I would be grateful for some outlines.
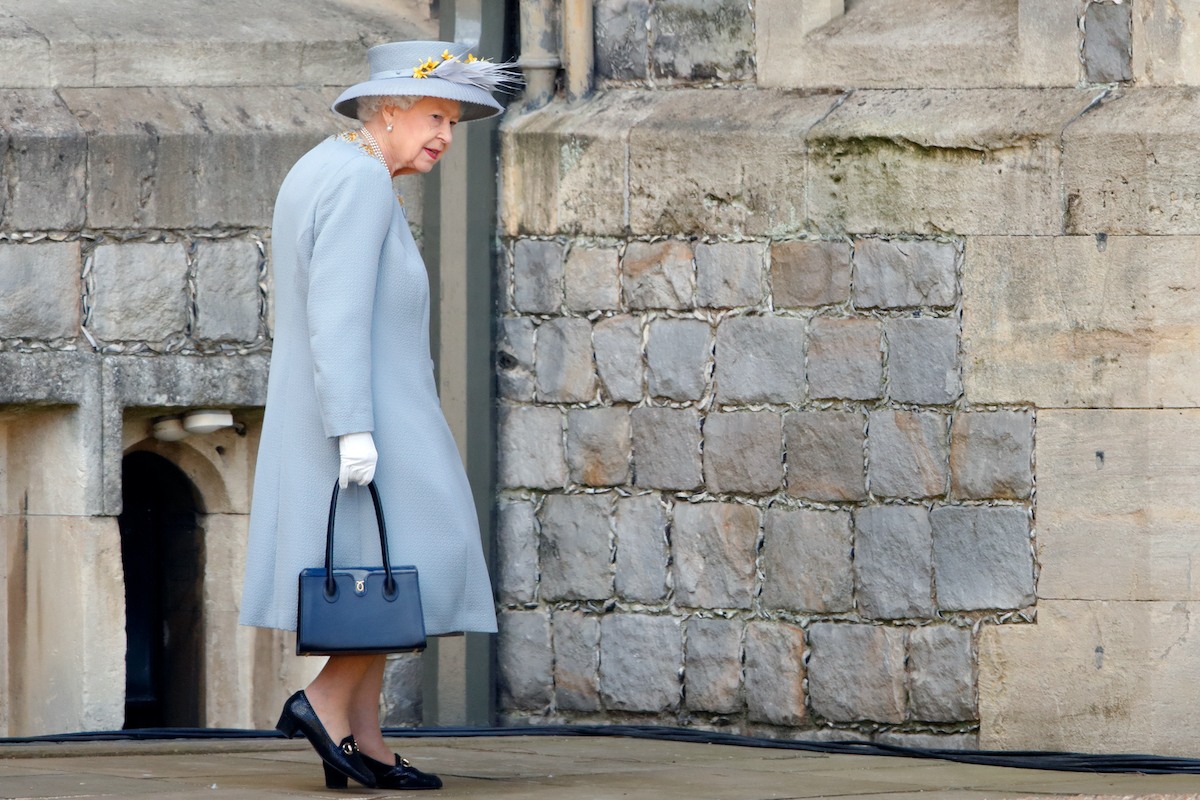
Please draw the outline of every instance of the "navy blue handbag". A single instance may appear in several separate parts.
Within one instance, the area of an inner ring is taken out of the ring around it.
[[[378,491],[373,481],[367,485],[374,505],[381,545],[382,567],[353,567],[334,569],[332,565],[335,519],[339,488],[335,481],[329,513],[324,568],[307,568],[300,573],[296,649],[297,655],[363,654],[419,651],[427,647],[416,566],[393,567],[390,563],[385,524]]]

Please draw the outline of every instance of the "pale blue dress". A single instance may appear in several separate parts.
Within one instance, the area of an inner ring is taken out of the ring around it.
[[[256,466],[240,623],[293,631],[296,626],[298,572],[323,565],[328,501],[339,470],[338,435],[372,431],[379,458],[375,479],[382,498],[393,565],[417,566],[427,635],[496,630],[494,607],[470,486],[436,394],[429,340],[429,288],[426,270],[385,166],[354,141],[335,137],[321,143],[298,160],[282,184],[273,215],[272,248],[276,303],[274,339],[265,416]],[[368,490],[352,484],[339,501],[334,566],[380,566],[379,542]]]

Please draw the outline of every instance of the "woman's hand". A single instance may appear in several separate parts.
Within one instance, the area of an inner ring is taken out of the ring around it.
[[[340,468],[338,481],[340,488],[346,489],[351,481],[363,485],[370,483],[375,473],[378,456],[371,432],[360,432],[339,436]]]

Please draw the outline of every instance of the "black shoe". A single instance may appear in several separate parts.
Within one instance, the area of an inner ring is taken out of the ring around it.
[[[276,728],[289,738],[293,738],[302,733],[325,763],[327,785],[331,788],[345,788],[347,776],[373,789],[376,785],[374,775],[363,763],[352,736],[345,737],[339,745],[333,742],[307,699],[303,689],[292,695],[285,703]],[[329,783],[331,766],[335,773],[342,776],[340,787]]]
[[[407,760],[395,754],[395,764],[391,765],[378,761],[360,752],[360,759],[374,775],[376,781],[375,788],[390,789],[439,789],[444,785],[438,776],[423,772],[411,765]]]

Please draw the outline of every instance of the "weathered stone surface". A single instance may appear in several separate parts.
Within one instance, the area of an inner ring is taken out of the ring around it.
[[[513,295],[515,308],[519,311],[539,313],[558,313],[563,303],[563,288],[564,278],[563,247],[559,242],[525,239],[520,239],[513,247]]]
[[[963,359],[966,396],[972,403],[1031,403],[1041,407],[1200,406],[1200,285],[1192,265],[1200,260],[1200,236],[1108,236],[1103,239],[1069,236],[1048,238],[981,238],[968,241],[964,272]]]
[[[949,404],[962,395],[962,383],[958,366],[958,344],[959,324],[955,318],[924,318],[889,319],[884,325],[888,346],[888,395],[896,402],[932,405]]]
[[[789,412],[784,417],[785,448],[787,455],[787,492],[791,495],[817,501],[857,501],[867,498],[864,452],[864,416],[852,412],[816,411],[812,412]]]
[[[764,543],[761,555],[761,566],[764,576],[761,598],[764,607],[799,612],[835,613],[849,611],[853,605],[852,538],[850,513],[839,511],[794,510],[776,506],[768,510],[766,515]]]
[[[858,597],[864,614],[875,618],[892,619],[929,616],[933,613],[931,555],[931,527],[929,510],[922,506],[883,505],[859,509],[855,517],[856,530],[854,566],[858,585]]]
[[[667,555],[666,520],[661,500],[657,495],[649,494],[617,499],[614,524],[616,533],[615,587],[618,594],[626,599],[649,603],[660,601],[666,595]]]
[[[697,274],[697,304],[703,307],[724,308],[757,305],[763,298],[762,280],[765,249],[765,245],[756,242],[744,243],[698,244],[695,251]]]
[[[697,608],[749,608],[754,587],[755,551],[759,528],[758,508],[742,504],[702,502],[676,504],[672,534],[673,562],[672,566],[676,603]]]
[[[687,707],[692,710],[726,713],[739,711],[742,703],[741,683],[742,663],[741,654],[742,622],[738,620],[692,617],[686,623],[685,679]]]
[[[572,611],[554,611],[553,618],[554,671],[556,705],[560,710],[583,711],[593,711],[599,709],[599,689],[598,676],[600,649],[600,619]]]
[[[717,399],[723,403],[799,403],[804,397],[804,321],[792,318],[736,317],[723,321],[717,330],[715,375]]]
[[[604,486],[625,483],[629,476],[631,433],[629,414],[627,408],[574,409],[568,412],[567,439],[567,458],[572,482],[594,486]]]
[[[552,694],[552,652],[549,615],[543,610],[509,611],[498,613],[497,655],[501,706],[506,709],[535,711],[545,709],[550,705]]]
[[[0,136],[7,141],[7,149],[0,140],[0,154],[4,154],[9,162],[6,169],[7,201],[0,201],[0,221],[11,230],[77,230],[83,226],[85,217],[86,163],[89,142],[79,123],[53,91],[40,89],[0,90]]]
[[[258,288],[259,264],[262,256],[255,241],[245,239],[198,241],[194,255],[196,318],[194,334],[197,338],[211,340],[253,341],[258,335],[260,300]]]
[[[809,392],[815,398],[866,400],[881,397],[883,392],[883,360],[880,323],[874,320],[817,318],[812,321],[809,332],[808,371]]]
[[[613,496],[606,494],[591,495],[550,495],[546,497],[542,512],[540,547],[541,574],[540,595],[547,600],[580,599],[601,599],[611,596],[613,586],[612,549],[610,523]]]
[[[678,708],[680,701],[680,689],[678,673],[683,661],[683,648],[678,619],[666,616],[652,616],[641,614],[610,614],[601,618],[601,644],[600,690],[605,706],[614,710],[658,712]]]
[[[850,297],[851,270],[850,247],[848,243],[835,241],[810,241],[799,240],[774,243],[771,247],[771,277],[775,307],[808,307],[847,302]]]
[[[92,252],[96,291],[93,297],[89,328],[101,340],[145,340],[158,342],[183,332],[187,324],[187,297],[185,292],[187,263],[183,246],[179,244],[126,243],[99,246]]]
[[[708,322],[696,319],[657,319],[650,324],[646,350],[648,386],[651,395],[680,401],[701,399],[707,382],[707,371],[712,351],[712,333]]]
[[[692,305],[695,280],[695,269],[691,247],[685,242],[673,240],[654,242],[630,242],[626,247],[620,266],[624,298],[630,308],[639,309],[663,308],[668,309],[686,309]]]
[[[956,734],[911,733],[891,731],[882,731],[875,735],[874,741],[883,744],[914,748],[939,749],[974,751],[979,750],[979,735],[974,733]]]
[[[780,725],[802,725],[806,716],[804,689],[805,664],[803,658],[804,632],[799,626],[773,622],[751,622],[746,627],[746,666],[745,691],[749,719]]]
[[[621,80],[645,79],[648,75],[649,52],[646,31],[649,15],[649,3],[642,0],[598,0],[595,4],[594,15],[595,37],[595,69],[598,77]]]
[[[976,718],[974,677],[975,669],[970,630],[947,625],[933,625],[914,629],[909,636],[910,697],[913,718],[924,721],[948,721],[970,720]]]
[[[125,407],[133,406],[252,407],[265,405],[268,359],[265,354],[252,354],[247,356],[214,358],[190,356],[131,358],[123,356],[108,356],[103,359],[106,397],[119,398]]]
[[[78,243],[41,243],[33,245],[0,244],[0,338],[54,339],[72,337],[78,334],[80,299],[80,252]]]
[[[1029,411],[963,412],[955,416],[951,434],[950,460],[952,491],[956,497],[968,499],[1023,499],[1030,496],[1032,488],[1033,415]]]
[[[635,484],[641,487],[667,489],[694,489],[703,482],[700,449],[701,439],[700,418],[696,409],[646,408],[632,409],[633,446],[635,469]]]
[[[620,302],[619,263],[618,251],[614,248],[603,248],[587,249],[574,246],[567,258],[565,266],[565,292],[567,308],[575,311],[606,310],[618,308]]]
[[[1195,0],[1177,0],[1169,3],[1162,0],[1156,0],[1140,7],[1134,16],[1132,28],[1132,71],[1138,86],[1197,85],[1200,74],[1200,59],[1188,44],[1196,34],[1200,21],[1194,16]]]
[[[651,64],[656,77],[689,80],[735,80],[753,77],[753,23],[748,6],[735,0],[663,0],[652,5],[650,22],[651,40]]]
[[[539,400],[553,402],[587,402],[596,395],[596,373],[591,335],[593,326],[585,319],[575,318],[555,318],[538,326],[536,356],[537,390]]]
[[[856,306],[864,308],[893,308],[915,306],[953,306],[957,295],[955,267],[956,253],[953,245],[927,241],[861,239],[856,242],[854,254],[855,282],[854,293]]]
[[[752,494],[765,494],[777,490],[783,482],[782,437],[780,414],[768,411],[745,411],[741,412],[709,413],[704,425],[704,466],[707,488],[713,492],[740,492]]]
[[[615,402],[637,402],[643,396],[642,325],[640,317],[615,316],[598,322],[595,326],[593,336],[596,361],[600,377],[609,396]]]
[[[535,378],[534,345],[535,328],[532,320],[526,317],[499,319],[496,345],[497,388],[500,398],[523,401],[533,401],[536,382]]]
[[[1095,97],[1094,90],[1046,89],[1035,92],[1016,89],[923,89],[898,92],[861,90],[808,131],[809,174],[808,213],[819,231],[860,233],[991,234],[1052,235],[1063,231],[1062,160],[1057,142],[1062,131]],[[938,30],[939,49],[944,41],[944,28]]]
[[[948,472],[947,417],[931,412],[896,411],[884,409],[870,412],[868,425],[869,451],[868,476],[871,493],[877,496],[914,498],[937,496],[945,494]]]
[[[498,597],[501,603],[523,604],[534,601],[538,578],[538,531],[534,507],[531,502],[522,500],[518,501],[500,500],[496,527],[497,583]]]
[[[905,633],[903,629],[883,626],[830,623],[814,623],[809,629],[811,656],[808,666],[809,693],[814,711],[822,717],[834,721],[872,720],[878,722],[902,722],[905,717]]]
[[[1087,6],[1084,21],[1084,61],[1087,80],[1094,83],[1108,83],[1132,80],[1132,4],[1112,4],[1092,3]]]
[[[421,725],[423,716],[423,699],[422,690],[423,666],[420,653],[389,654],[386,662],[380,708],[381,725],[392,727]]]
[[[933,536],[933,556],[938,602],[940,608],[958,610],[1020,608],[1034,603],[1033,557],[1029,533],[1030,526],[1028,511],[1021,507],[975,507],[936,507],[930,514]]]
[[[502,487],[522,487],[549,489],[563,487],[567,481],[567,470],[562,439],[562,414],[557,408],[531,407],[500,407],[498,417],[498,480]]]

